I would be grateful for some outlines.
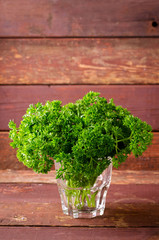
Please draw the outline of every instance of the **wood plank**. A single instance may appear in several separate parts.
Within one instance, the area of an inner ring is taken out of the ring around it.
[[[127,170],[125,169],[134,170],[159,170],[159,150],[158,152],[159,146],[159,135],[158,131],[153,133],[153,138],[152,145],[149,146],[147,150],[143,153],[143,155],[137,158],[134,158],[131,154],[126,161],[127,162],[122,163],[122,164],[119,169],[122,170]],[[21,162],[19,162],[16,156],[16,150],[12,148],[9,144],[11,140],[10,140],[8,136],[8,132],[0,132],[0,169],[3,170],[7,169],[20,170],[28,170],[28,168],[24,166]]]
[[[62,100],[63,104],[70,102],[74,102],[78,99],[83,97],[87,92],[92,91],[100,92],[102,97],[103,96],[108,99],[113,98],[116,105],[121,105],[127,108],[131,113],[145,121],[152,126],[153,130],[159,130],[159,110],[158,106],[159,98],[159,85],[144,85],[146,86],[138,85],[129,86],[125,85],[118,85],[120,86],[112,85],[107,86],[105,85],[99,85],[95,86],[89,85],[79,85],[69,86],[65,85],[59,86],[60,85],[43,86],[39,85],[31,86],[5,86],[1,85],[0,88],[0,115],[2,116],[0,120],[0,130],[8,130],[8,123],[10,119],[14,119],[17,124],[19,124],[25,112],[30,103],[36,103],[40,101],[44,103],[48,100],[53,100],[58,99]]]
[[[137,38],[97,39],[80,39],[0,39],[0,83],[3,84],[158,84],[159,82],[159,38]]]
[[[35,173],[31,170],[25,171],[27,170],[14,170],[9,169],[5,170],[0,170],[0,183],[46,183],[51,184],[56,183],[56,174],[55,170],[50,171],[48,174],[39,174]],[[114,184],[159,184],[159,171],[147,171],[139,170],[141,171],[121,170],[115,170],[113,169],[112,175],[112,179],[111,183]]]
[[[157,0],[150,1],[148,0],[126,0],[110,1],[100,0],[100,4],[95,0],[90,1],[88,0],[77,0],[75,5],[73,0],[68,1],[62,0],[58,1],[46,0],[27,0],[29,1],[15,0],[10,4],[10,0],[0,1],[0,4],[1,13],[0,18],[0,36],[38,36],[42,37],[51,36],[55,37],[60,36],[102,36],[159,36],[159,30],[158,26],[159,16],[158,14],[159,10],[159,5]]]
[[[19,170],[24,169],[22,170],[26,170],[29,169],[22,164],[24,163],[19,162],[16,156],[16,150],[14,149],[9,145],[10,141],[8,134],[8,132],[0,132],[0,169],[10,169]]]
[[[143,185],[145,184],[137,185],[133,184],[127,185],[120,185],[112,184],[107,195],[107,204],[104,216],[88,220],[89,219],[78,219],[74,220],[73,218],[62,213],[59,195],[56,184],[0,184],[0,225],[3,226],[12,226],[16,225],[25,226],[79,226],[92,227],[96,226],[105,227],[122,227],[126,228],[133,227],[158,227],[159,211],[159,202],[158,185],[150,184]]]
[[[159,228],[124,228],[123,229],[117,228],[114,229],[110,228],[89,228],[75,227],[71,228],[67,227],[26,227],[0,227],[0,233],[1,239],[9,240],[13,239],[20,240],[32,240],[39,239],[37,240],[52,239],[60,240],[63,239],[75,240],[73,239],[80,240],[91,240],[89,239],[98,240],[128,240],[126,239],[133,240],[137,240],[146,239],[157,240],[159,237]]]

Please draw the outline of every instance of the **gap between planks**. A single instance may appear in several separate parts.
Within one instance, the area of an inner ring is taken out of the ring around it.
[[[139,229],[145,231],[147,230],[145,229],[151,229],[151,230],[155,229],[159,231],[159,227],[157,226],[139,226],[141,227],[136,226],[122,227],[110,226],[101,225],[97,226],[94,225],[90,226],[92,225],[85,226],[87,225],[62,225],[64,226],[58,225],[18,225],[14,224],[16,225],[0,225],[0,232],[3,229],[15,229],[13,228],[20,229],[29,228],[42,230],[46,228],[47,229],[61,229],[59,228],[68,229],[86,229],[90,230],[95,229],[99,229],[111,230],[116,229],[125,231],[128,230],[134,230]]]
[[[32,172],[34,171],[26,170],[12,170],[9,169],[5,170],[0,170],[0,183],[39,183],[56,184],[56,179],[55,174],[56,174],[55,170],[51,171],[47,174],[39,174]],[[141,171],[121,170],[114,170],[112,174],[112,184],[159,184],[159,171]]]

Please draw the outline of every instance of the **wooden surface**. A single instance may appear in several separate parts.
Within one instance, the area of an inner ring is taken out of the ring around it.
[[[32,103],[42,102],[44,103],[48,100],[55,100],[59,99],[65,104],[69,102],[75,102],[78,98],[82,98],[85,94],[91,90],[99,92],[107,99],[113,98],[116,105],[121,105],[131,111],[131,113],[145,121],[152,126],[153,130],[159,130],[159,110],[158,106],[159,100],[159,85],[152,86],[150,85],[143,86],[131,85],[132,86],[122,85],[118,86],[114,85],[109,86],[103,85],[96,85],[98,86],[88,85],[85,86],[81,85],[69,86],[65,85],[59,86],[60,85],[50,86],[34,86],[0,86],[0,115],[2,116],[0,120],[0,130],[8,130],[8,123],[10,119],[14,119],[17,124],[19,124],[28,107]]]
[[[115,38],[109,39],[101,38],[91,38],[65,39],[61,38],[55,39],[4,39],[0,38],[0,83],[3,84],[159,84],[159,38],[149,38],[145,39],[141,38]]]
[[[143,154],[143,155],[137,158],[134,158],[131,154],[128,158],[119,168],[119,169],[140,170],[159,170],[159,135],[158,131],[153,133],[153,138],[152,145],[149,146],[147,150]],[[16,150],[12,148],[9,144],[11,141],[8,136],[8,132],[0,132],[0,169],[3,170],[7,169],[20,170],[27,170],[28,168],[24,166],[21,162],[19,162],[16,156]]]
[[[99,228],[95,227],[95,228],[92,227],[90,228],[74,227],[70,229],[69,227],[0,227],[0,235],[1,233],[0,239],[2,240],[6,239],[9,240],[13,239],[20,240],[36,240],[34,239],[43,240],[47,239],[52,240],[62,240],[60,239],[72,240],[76,239],[77,240],[112,240],[128,240],[126,239],[133,240],[146,240],[158,240],[159,236],[159,229],[151,228],[116,228]]]
[[[95,0],[76,0],[76,4],[73,0],[68,1],[62,0],[30,0],[26,1],[22,0],[14,0],[11,5],[10,0],[0,0],[0,7],[1,11],[0,18],[0,36],[12,36],[39,37],[52,36],[56,37],[58,36],[62,37],[67,36],[71,37],[74,36],[138,36],[159,36],[159,30],[158,26],[159,16],[159,7],[158,0],[148,1],[150,0],[128,0],[126,1],[122,0],[114,1],[116,0],[109,1],[101,0],[98,2]]]
[[[43,184],[28,183],[26,184],[22,183],[15,184],[17,183],[0,183],[0,201],[1,205],[0,214],[0,225],[3,226],[66,226],[96,227],[123,227],[127,228],[132,227],[159,227],[158,217],[159,219],[159,203],[158,184],[112,184],[108,192],[106,210],[103,216],[89,220],[87,219],[75,219],[62,213],[60,199],[56,184]],[[133,172],[132,177],[133,179]]]
[[[81,0],[74,1],[56,0],[17,0],[13,1],[7,0],[0,0],[0,133],[0,240],[64,239],[80,239],[143,240],[159,240],[159,172],[153,170],[159,170],[159,84],[159,0],[126,0],[111,1]],[[72,102],[81,97],[90,90],[98,91],[107,98],[114,98],[115,103],[127,108],[135,115],[152,125],[154,132],[153,143],[142,156],[135,160],[131,155],[118,171],[113,171],[112,183],[107,196],[107,204],[104,216],[89,220],[83,219],[76,219],[63,215],[59,196],[55,182],[55,172],[53,171],[47,175],[36,174],[25,169],[16,159],[16,152],[9,147],[8,130],[8,120],[13,119],[19,124],[23,115],[30,103],[43,102],[47,100],[61,99],[63,103]]]
[[[34,172],[31,170],[25,171],[27,170],[16,170],[8,169],[6,170],[0,170],[0,183],[39,183],[56,184],[56,176],[55,178],[56,173],[55,170],[51,170],[48,174],[38,174]],[[142,184],[146,185],[147,184],[159,184],[159,171],[149,171],[142,170],[138,171],[126,170],[114,170],[113,168],[112,174],[112,178],[111,183],[114,184]]]
[[[58,190],[54,180],[55,176],[53,172],[45,178],[40,176],[36,176],[28,171],[6,171],[6,176],[1,170],[0,175],[0,239],[4,240],[39,239],[60,239],[64,237],[67,239],[103,239],[122,240],[133,239],[138,240],[142,239],[157,240],[159,236],[159,207],[158,178],[159,172],[155,171],[154,172],[128,171],[113,171],[112,183],[108,191],[107,198],[106,209],[103,216],[92,219],[75,219],[62,213]],[[37,183],[26,183],[27,179],[36,179]],[[9,180],[7,183],[3,183],[4,175]],[[50,182],[48,185],[47,183],[50,177]],[[21,184],[19,181],[21,178]]]

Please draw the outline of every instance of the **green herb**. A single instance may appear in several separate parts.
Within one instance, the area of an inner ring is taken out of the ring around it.
[[[125,161],[131,152],[137,157],[143,153],[152,140],[151,126],[131,114],[128,110],[114,104],[112,98],[109,103],[105,98],[98,96],[101,94],[94,92],[89,92],[81,99],[73,103],[62,106],[60,101],[47,101],[45,105],[38,103],[35,105],[30,105],[25,114],[18,129],[13,121],[9,121],[10,133],[10,138],[14,141],[10,143],[13,148],[17,148],[17,158],[28,167],[39,173],[47,173],[51,168],[53,164],[53,159],[60,163],[61,167],[57,172],[56,178],[67,179],[68,186],[73,187],[88,187],[93,185],[97,177],[109,166],[111,156],[114,167],[118,167],[121,163]]]

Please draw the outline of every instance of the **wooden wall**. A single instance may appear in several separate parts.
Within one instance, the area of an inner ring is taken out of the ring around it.
[[[133,114],[152,125],[154,134],[153,143],[143,155],[142,157],[135,159],[131,156],[119,169],[142,170],[159,170],[159,73],[159,4],[158,0],[120,0],[116,1],[94,0],[30,0],[26,1],[22,0],[0,0],[0,121],[0,169],[26,169],[23,165],[18,162],[16,158],[16,152],[9,146],[8,131],[8,123],[10,119],[13,119],[19,124],[24,113],[29,104],[40,101],[44,103],[48,100],[60,99],[65,103],[73,101],[82,96],[91,90],[101,92],[101,95],[107,98],[114,98],[114,102],[128,108]]]

